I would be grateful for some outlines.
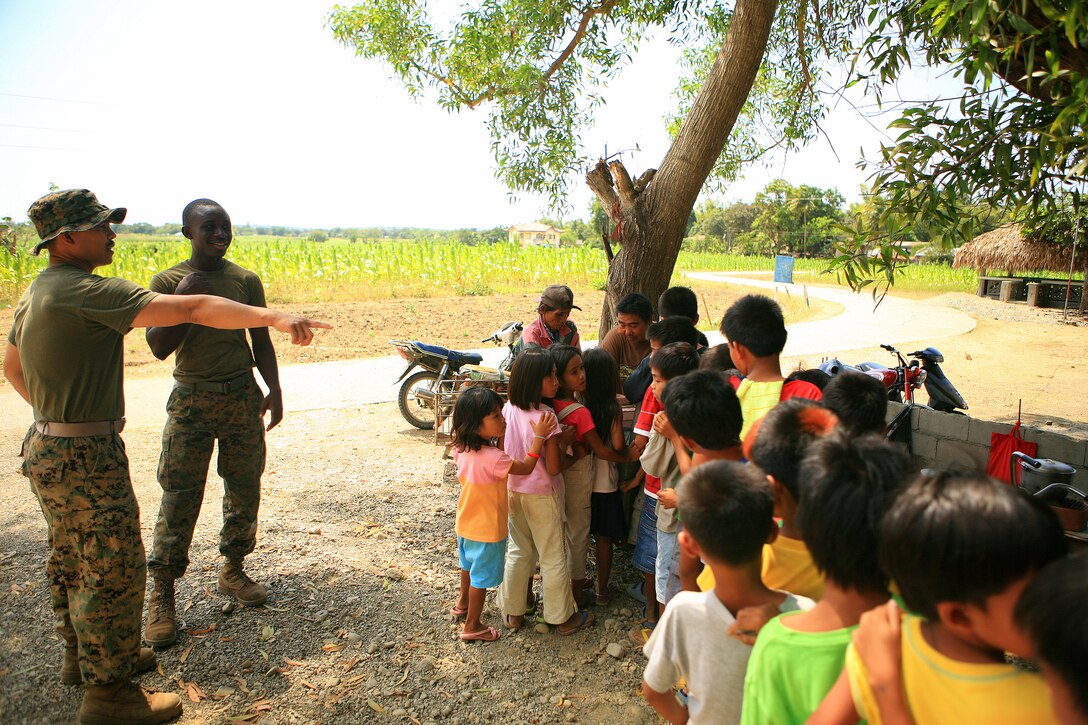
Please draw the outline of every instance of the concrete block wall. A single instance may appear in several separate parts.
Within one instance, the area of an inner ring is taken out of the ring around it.
[[[1013,424],[992,421],[915,407],[911,412],[912,450],[916,463],[921,467],[963,468],[984,470],[989,457],[991,433],[1009,433]],[[1021,436],[1027,441],[1036,443],[1038,447],[1036,458],[1048,458],[1066,463],[1077,469],[1073,482],[1080,490],[1088,492],[1088,439],[1081,439],[1037,428],[1021,426]],[[902,409],[903,405],[889,402],[887,420],[891,421]]]

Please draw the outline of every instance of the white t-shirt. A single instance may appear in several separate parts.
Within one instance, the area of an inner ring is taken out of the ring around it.
[[[695,725],[699,723],[727,724],[740,722],[746,666],[753,648],[728,635],[729,627],[735,622],[735,618],[712,590],[704,592],[681,592],[672,599],[644,648],[648,661],[643,677],[648,686],[657,692],[670,692],[682,676],[686,682],[688,693],[689,722]],[[812,608],[813,600],[788,594],[778,609],[783,612]]]

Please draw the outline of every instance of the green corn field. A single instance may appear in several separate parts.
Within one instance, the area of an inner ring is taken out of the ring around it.
[[[270,302],[326,302],[381,298],[479,295],[534,290],[559,281],[577,289],[604,289],[608,265],[602,250],[592,247],[521,247],[509,244],[471,246],[447,241],[380,241],[349,243],[346,239],[323,242],[275,237],[237,237],[228,258],[262,276]],[[153,275],[188,257],[190,243],[179,237],[119,235],[113,263],[96,271],[105,276],[119,276],[146,286]],[[935,264],[909,266],[898,276],[894,291],[919,295],[974,291],[976,272]],[[32,256],[23,248],[0,248],[0,303],[12,305],[46,263],[48,255]],[[676,271],[773,271],[774,258],[681,252]],[[827,274],[825,260],[796,259],[797,282],[836,284],[835,274]]]

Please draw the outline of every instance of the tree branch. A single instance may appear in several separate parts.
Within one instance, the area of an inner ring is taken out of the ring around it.
[[[628,172],[622,162],[618,160],[614,160],[608,164],[609,169],[614,180],[621,202],[628,205],[633,204],[637,196],[634,184]]]
[[[553,62],[541,79],[541,84],[546,84],[571,55],[584,37],[590,22],[596,15],[607,14],[618,4],[619,0],[607,0],[597,7],[585,10],[574,36],[557,58]]]
[[[619,202],[607,164],[602,158],[591,171],[586,175],[586,183],[602,203],[603,208],[611,215],[611,211]]]

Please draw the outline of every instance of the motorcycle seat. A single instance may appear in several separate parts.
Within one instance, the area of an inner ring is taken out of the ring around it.
[[[467,364],[478,364],[482,362],[482,355],[477,353],[452,350],[441,346],[414,341],[414,343],[420,350],[433,355],[446,358],[453,367],[457,368]]]

